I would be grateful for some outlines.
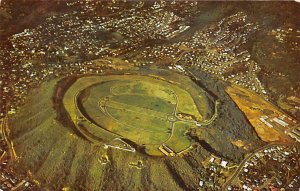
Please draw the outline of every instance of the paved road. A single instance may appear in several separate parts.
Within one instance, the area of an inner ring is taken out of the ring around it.
[[[218,114],[218,107],[220,103],[219,100],[216,100],[215,105],[215,110],[214,115],[210,118],[212,119],[205,120],[201,122],[198,122],[198,124],[202,125],[200,126],[205,126],[209,125],[217,118]],[[192,72],[187,69],[184,70],[189,73],[195,80],[200,81],[200,79],[192,73]]]
[[[7,137],[6,131],[8,128],[8,118],[6,115],[6,117],[2,119],[1,128],[0,126],[1,130],[1,133],[5,141],[8,146],[8,153],[10,157],[10,159],[15,160],[16,158],[16,156],[11,143]]]
[[[222,187],[222,190],[225,191],[226,191],[228,187],[232,182],[240,173],[243,168],[245,163],[249,160],[257,153],[265,149],[275,146],[287,145],[291,145],[292,144],[283,143],[279,143],[273,142],[275,143],[270,143],[264,146],[257,149],[244,158],[241,162],[238,167],[232,174],[228,180],[226,181]]]

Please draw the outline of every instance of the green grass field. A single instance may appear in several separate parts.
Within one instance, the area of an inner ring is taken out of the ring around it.
[[[199,98],[204,96],[192,85],[187,86],[186,84],[194,82],[186,79],[181,81],[182,85],[178,82],[161,77],[142,75],[112,75],[110,76],[88,76],[80,78],[69,88],[63,100],[65,107],[78,129],[89,139],[93,140],[97,137],[105,142],[109,142],[117,137],[128,139],[139,145],[145,146],[150,153],[154,153],[161,144],[166,144],[176,152],[179,152],[189,147],[192,141],[184,134],[190,129],[194,127],[193,123],[182,121],[182,119],[177,118],[176,114],[183,113],[192,116],[196,119],[203,119],[202,111],[205,105],[199,107]]]
[[[165,144],[168,146],[177,153],[189,147],[191,143],[191,142],[190,138],[186,135],[186,132],[191,128],[192,124],[180,121],[181,122],[176,122],[174,125],[173,134],[170,138]]]
[[[175,106],[172,103],[171,105],[171,101],[165,100],[158,97],[156,97],[148,95],[140,95],[129,94],[125,95],[120,95],[114,96],[113,95],[112,100],[117,102],[126,104],[143,108],[147,109],[164,113],[172,114]]]

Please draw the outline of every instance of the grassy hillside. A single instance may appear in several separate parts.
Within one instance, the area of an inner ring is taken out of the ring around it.
[[[18,157],[18,161],[11,165],[17,172],[24,173],[32,173],[33,178],[40,182],[44,190],[58,190],[64,187],[68,187],[74,190],[135,190],[151,188],[156,188],[162,190],[168,190],[168,188],[180,189],[175,180],[171,179],[170,172],[167,170],[163,161],[156,160],[145,158],[140,154],[108,149],[94,145],[85,139],[77,135],[73,129],[64,126],[54,118],[56,118],[55,110],[52,107],[52,95],[56,82],[55,80],[42,85],[41,89],[33,91],[26,105],[20,111],[10,122],[11,132],[10,137],[14,143],[15,149]],[[129,162],[135,162],[142,159],[147,160],[146,167],[141,170],[129,166]],[[109,160],[108,164],[102,164],[101,159],[103,155],[107,155]],[[161,169],[159,174],[153,173],[150,177],[150,172],[156,168]],[[164,182],[156,181],[159,179],[164,179]],[[35,97],[41,97],[38,102]]]
[[[62,109],[57,108],[58,102],[54,102],[53,95],[57,96],[56,87],[57,82],[63,85],[62,81],[56,80],[44,83],[40,88],[35,90],[30,94],[27,102],[14,117],[10,119],[10,138],[13,142],[18,157],[17,161],[10,165],[17,173],[31,174],[33,178],[40,182],[42,190],[60,190],[63,188],[69,188],[72,190],[193,190],[197,189],[199,179],[206,174],[205,169],[201,162],[210,157],[211,153],[230,160],[237,160],[245,151],[241,148],[237,148],[231,145],[230,141],[238,139],[254,145],[255,139],[244,139],[249,135],[239,134],[234,131],[226,132],[217,126],[212,125],[208,127],[199,129],[198,139],[191,140],[188,130],[191,126],[186,123],[176,122],[173,132],[173,137],[166,142],[173,149],[178,152],[188,147],[191,141],[195,141],[194,146],[187,154],[181,157],[156,157],[145,154],[142,149],[135,152],[130,152],[112,148],[110,147],[106,149],[103,145],[95,144],[85,138],[74,128],[67,122],[69,118],[61,116]],[[134,166],[138,161],[142,161],[141,169]],[[227,152],[229,148],[234,148],[234,156]],[[216,124],[221,124],[220,118],[217,118]],[[206,97],[204,93],[202,102],[206,102]],[[145,107],[153,107],[146,103]],[[90,95],[88,90],[85,95]],[[176,137],[181,137],[179,142]],[[187,82],[183,80],[181,85]],[[154,152],[151,148],[148,152]],[[204,112],[204,116],[209,115]],[[156,134],[151,135],[155,138]],[[82,85],[83,81],[79,81]],[[225,151],[221,150],[225,147]]]

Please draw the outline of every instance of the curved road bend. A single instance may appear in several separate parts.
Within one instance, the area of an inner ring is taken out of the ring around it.
[[[11,160],[15,160],[16,158],[16,156],[11,143],[7,137],[6,132],[7,134],[6,129],[8,129],[8,118],[6,115],[5,118],[2,119],[1,132],[3,137],[5,141],[8,146],[8,152]]]
[[[222,187],[222,189],[223,191],[227,191],[227,189],[229,185],[240,173],[243,168],[245,163],[250,159],[257,153],[261,151],[270,147],[276,146],[287,145],[292,145],[288,143],[284,143],[272,142],[274,143],[270,143],[253,151],[253,152],[244,158],[240,163],[238,167],[232,174],[228,180],[226,181]]]

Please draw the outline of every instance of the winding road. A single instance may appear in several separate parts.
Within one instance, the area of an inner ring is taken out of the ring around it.
[[[232,182],[240,173],[244,166],[246,162],[250,160],[255,154],[261,151],[269,148],[275,146],[290,145],[292,144],[286,143],[282,143],[274,142],[266,145],[257,149],[252,152],[241,161],[237,169],[235,170],[224,184],[222,187],[222,189],[223,191],[227,191],[228,187]]]
[[[1,120],[1,133],[8,147],[8,152],[10,160],[14,160],[16,159],[16,155],[14,151],[13,146],[11,142],[7,137],[7,133],[6,131],[8,128],[8,117],[6,116],[2,119]]]

